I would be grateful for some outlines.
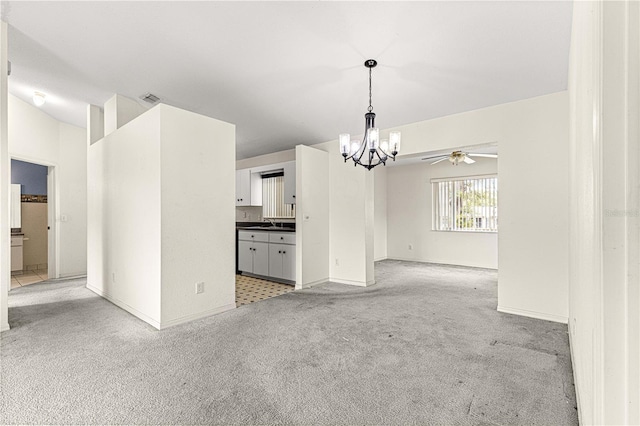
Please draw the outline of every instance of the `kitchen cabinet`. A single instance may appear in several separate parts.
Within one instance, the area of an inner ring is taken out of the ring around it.
[[[291,161],[283,164],[284,180],[284,204],[296,204],[296,165],[295,161]]]
[[[295,281],[295,232],[260,231],[254,232],[241,229],[238,233],[238,268],[241,272],[246,273],[263,276],[277,280],[285,280],[291,282]]]
[[[240,271],[258,275],[268,276],[269,272],[269,253],[268,234],[263,232],[256,232],[240,231],[238,237],[238,267]]]
[[[21,184],[11,184],[10,220],[10,228],[21,228]]]
[[[21,235],[11,235],[11,271],[20,271],[24,269],[23,264],[23,245],[24,237]]]
[[[251,169],[242,169],[236,171],[236,206],[262,206],[262,183],[259,173],[252,173]]]

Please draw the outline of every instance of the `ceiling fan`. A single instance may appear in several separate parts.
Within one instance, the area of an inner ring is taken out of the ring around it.
[[[422,160],[437,160],[430,164],[433,165],[445,160],[449,160],[453,165],[458,165],[458,163],[463,162],[467,164],[471,164],[476,162],[470,157],[498,158],[498,154],[474,154],[466,152],[460,151],[454,151],[450,154],[446,154],[422,158]]]

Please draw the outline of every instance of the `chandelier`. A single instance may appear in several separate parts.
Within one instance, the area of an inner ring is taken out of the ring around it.
[[[350,159],[354,161],[354,166],[360,165],[369,170],[380,164],[386,165],[386,162],[390,156],[394,161],[396,156],[400,150],[401,134],[399,131],[392,131],[389,135],[389,140],[379,140],[380,135],[379,128],[375,127],[375,114],[373,110],[371,99],[372,99],[371,80],[372,70],[377,64],[377,60],[369,59],[363,65],[369,69],[369,102],[368,111],[365,115],[365,130],[362,141],[355,140],[351,142],[350,134],[344,133],[339,135],[340,151],[344,158],[345,162]]]

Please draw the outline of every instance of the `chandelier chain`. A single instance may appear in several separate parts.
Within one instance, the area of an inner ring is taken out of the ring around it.
[[[372,68],[369,68],[369,101],[368,112],[372,112],[373,111],[372,102]]]

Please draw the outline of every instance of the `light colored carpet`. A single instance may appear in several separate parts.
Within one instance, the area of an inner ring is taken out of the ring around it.
[[[577,424],[566,325],[496,313],[496,271],[392,261],[376,264],[377,285],[365,289],[328,283],[312,289],[289,293],[188,324],[157,331],[83,287],[84,281],[46,282],[12,290],[9,297],[11,330],[1,335],[0,424],[460,424]]]

